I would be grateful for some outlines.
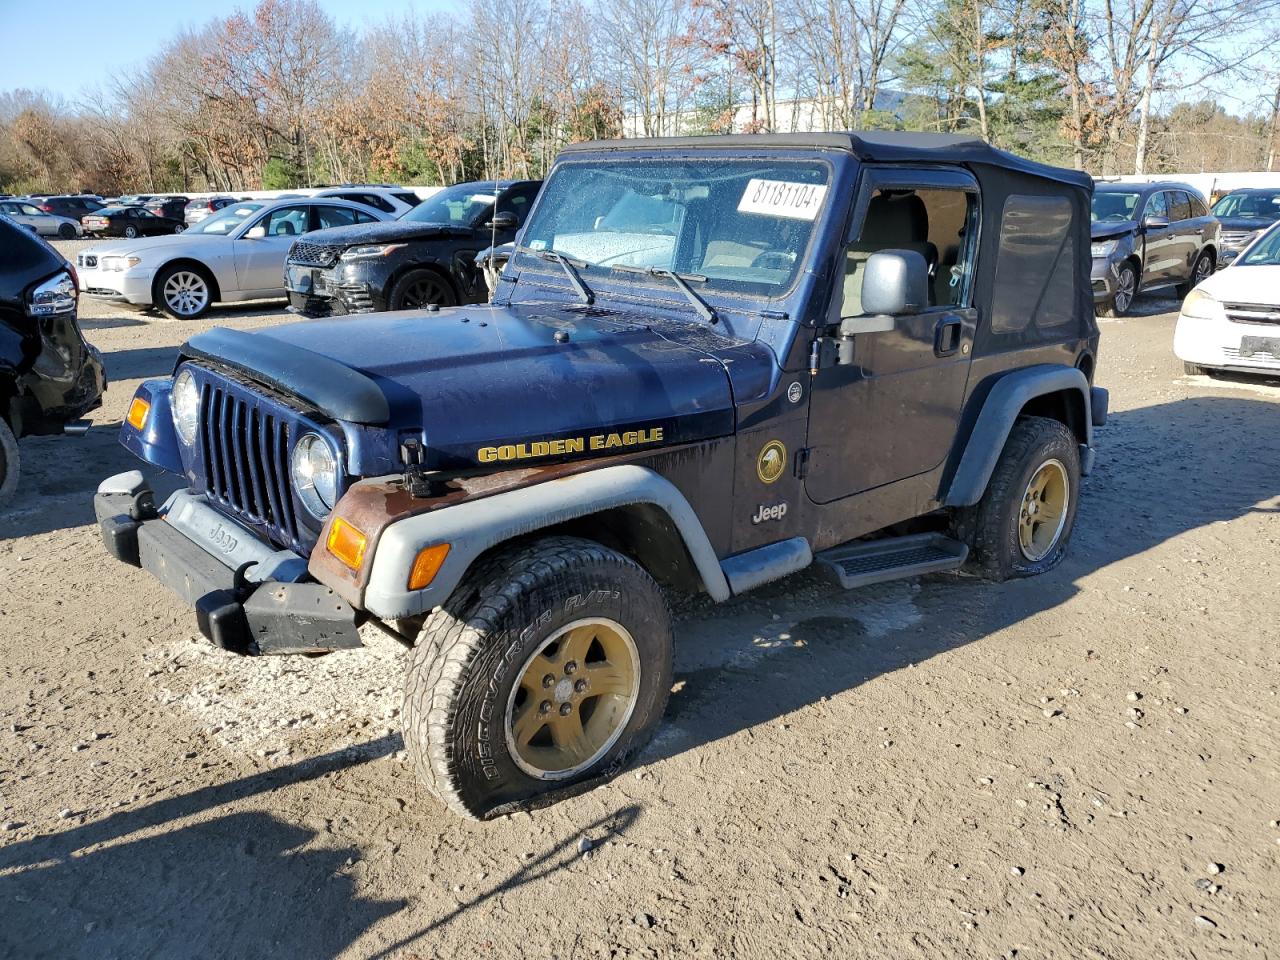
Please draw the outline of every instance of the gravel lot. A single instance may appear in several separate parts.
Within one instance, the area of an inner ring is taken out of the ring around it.
[[[136,465],[114,436],[137,380],[170,371],[176,346],[199,328],[261,326],[286,320],[281,303],[217,310],[197,325],[85,303],[82,325],[105,354],[112,387],[87,437],[24,440],[25,470],[17,502],[0,517],[0,957],[210,957],[845,957],[1190,958],[1274,956],[1280,941],[1280,718],[1277,593],[1280,528],[1280,382],[1185,377],[1170,351],[1175,303],[1143,297],[1134,318],[1104,322],[1098,381],[1112,391],[1112,422],[1099,434],[1100,466],[1087,483],[1069,560],[1050,576],[999,586],[947,575],[844,593],[805,573],[720,607],[680,602],[676,685],[665,729],[634,772],[551,809],[480,825],[458,821],[417,787],[398,736],[400,646],[373,633],[368,649],[316,658],[241,660],[199,643],[192,614],[144,574],[108,559],[92,525],[91,495],[100,477]]]

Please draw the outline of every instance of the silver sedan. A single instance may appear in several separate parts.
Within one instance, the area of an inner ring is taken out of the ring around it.
[[[76,220],[44,212],[30,203],[18,200],[2,200],[0,204],[0,213],[8,216],[16,222],[33,230],[40,235],[56,237],[63,239],[73,239],[83,234],[82,227]]]

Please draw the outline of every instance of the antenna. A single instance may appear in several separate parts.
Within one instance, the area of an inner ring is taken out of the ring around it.
[[[500,181],[495,181],[494,200],[494,207],[490,222],[491,228],[491,244],[488,257],[485,265],[486,279],[488,290],[488,302],[492,303],[496,291],[497,275],[494,265],[496,258],[496,222],[499,199],[501,195]]]

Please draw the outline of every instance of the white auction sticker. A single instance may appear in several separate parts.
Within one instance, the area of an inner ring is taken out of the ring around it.
[[[737,208],[739,212],[751,213],[811,221],[815,219],[827,192],[827,186],[823,184],[811,184],[753,178],[749,180]]]

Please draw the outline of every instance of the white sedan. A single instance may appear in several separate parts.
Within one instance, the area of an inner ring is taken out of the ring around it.
[[[340,199],[299,198],[275,201],[246,201],[234,203],[180,234],[101,243],[79,254],[77,263],[81,293],[96,299],[157,307],[177,319],[194,319],[204,314],[213,303],[284,297],[284,263],[295,238],[312,230],[393,219],[389,214]]]
[[[14,221],[32,230],[42,236],[49,236],[64,239],[73,239],[82,235],[83,231],[81,226],[76,220],[48,213],[30,203],[19,200],[2,200],[0,204],[0,213],[10,217]]]
[[[1280,372],[1280,221],[1257,238],[1226,268],[1219,271],[1198,285],[1183,301],[1174,336],[1174,352],[1182,360],[1188,373],[1199,373],[1216,369],[1249,372]]]

